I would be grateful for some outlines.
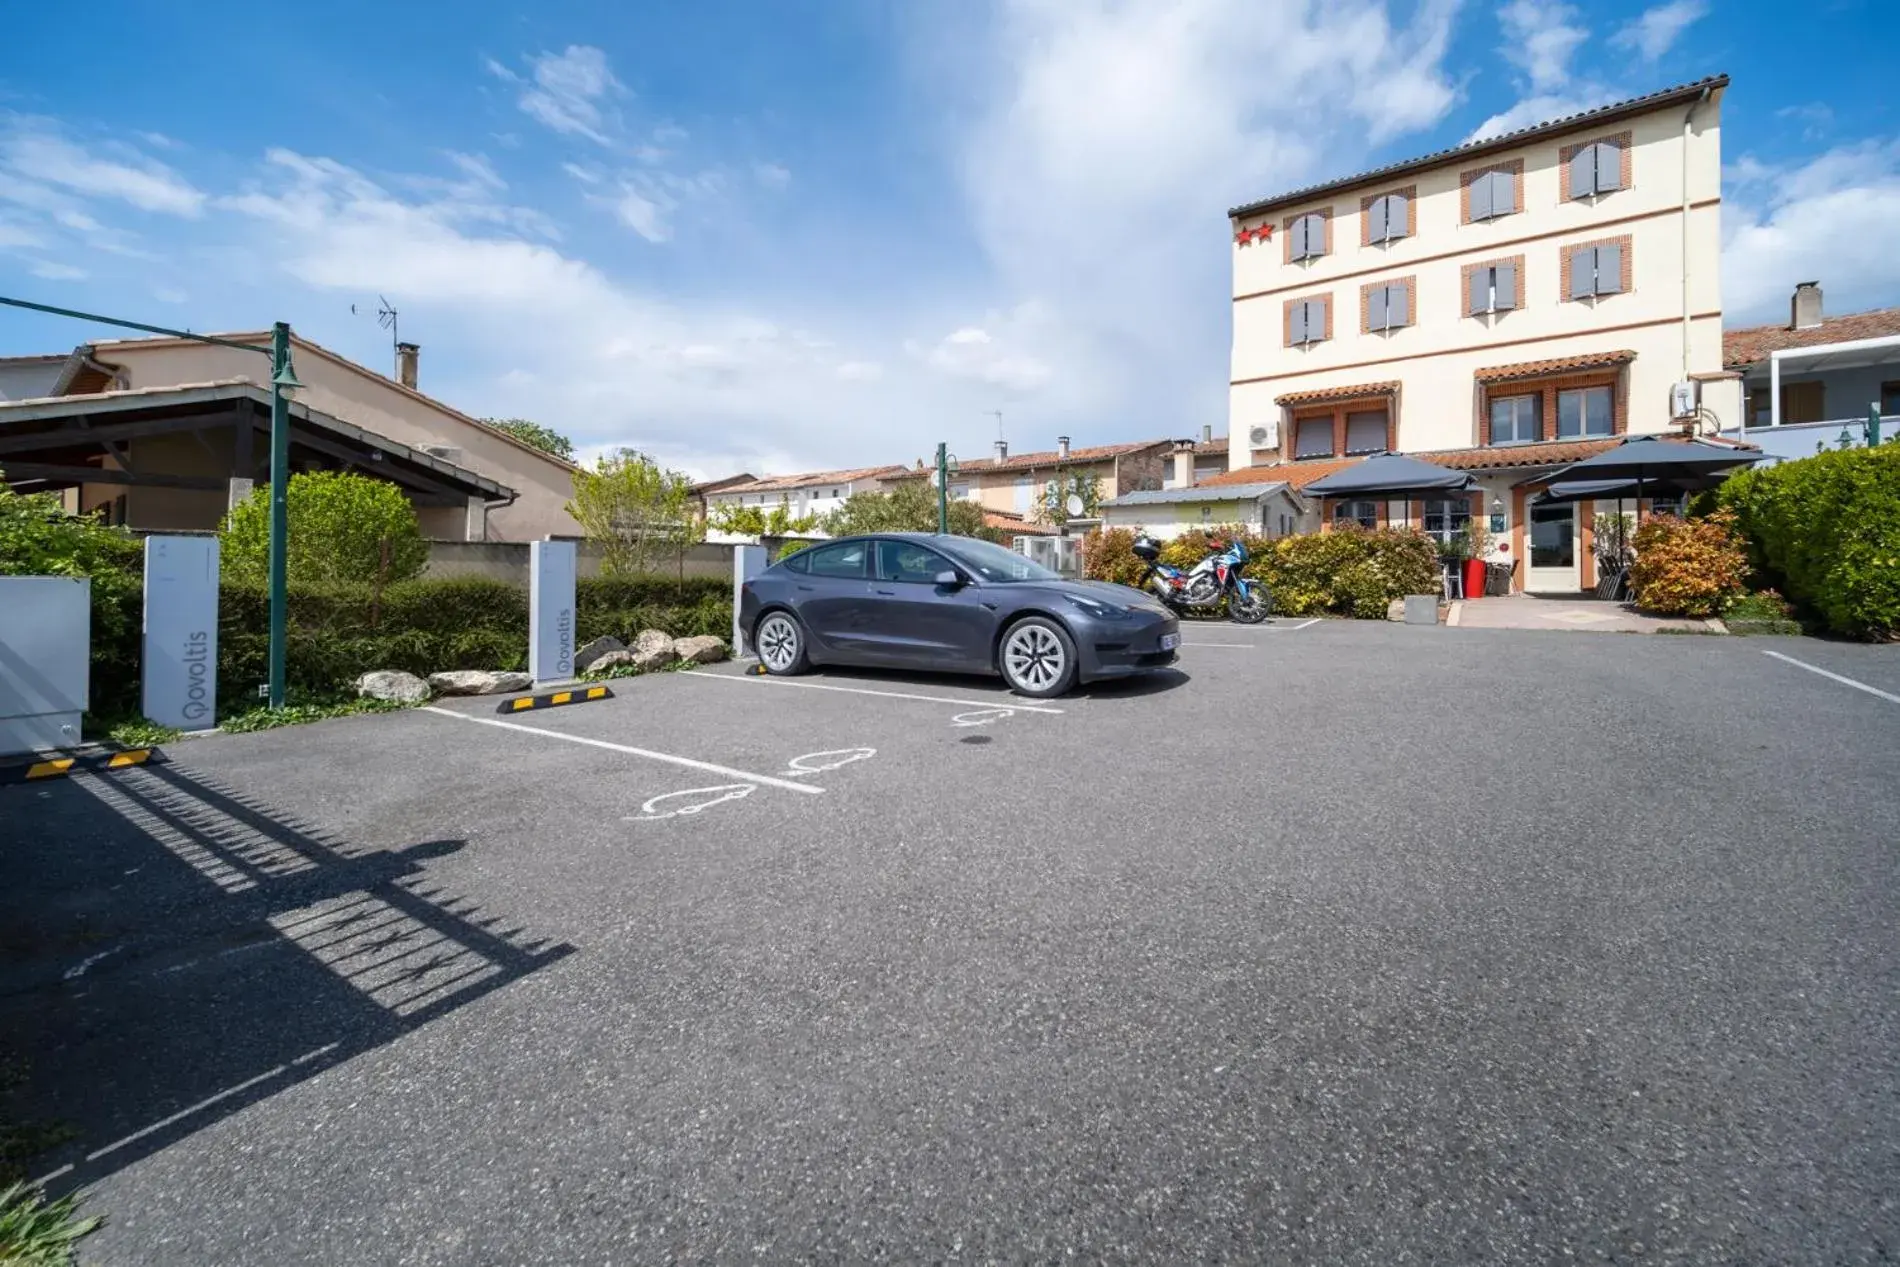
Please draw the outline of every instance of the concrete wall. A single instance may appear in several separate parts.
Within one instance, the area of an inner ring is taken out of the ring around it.
[[[1414,451],[1468,447],[1477,442],[1474,372],[1485,367],[1626,349],[1638,354],[1628,369],[1630,432],[1657,432],[1669,429],[1669,386],[1689,374],[1721,370],[1719,110],[1715,101],[1701,108],[1687,150],[1688,220],[1684,220],[1684,106],[1463,161],[1391,181],[1393,189],[1414,186],[1415,232],[1388,245],[1362,245],[1361,197],[1392,190],[1367,185],[1240,222],[1236,227],[1273,223],[1272,240],[1233,245],[1234,322],[1230,408],[1230,464],[1237,468],[1257,463],[1249,432],[1264,425],[1277,443],[1282,412],[1275,399],[1288,393],[1398,381],[1397,448]],[[1583,202],[1561,197],[1561,151],[1570,144],[1625,132],[1631,133],[1629,187]],[[1573,302],[1560,293],[1565,247],[1625,236],[1630,285],[1626,293]],[[1519,212],[1489,221],[1463,224],[1462,172],[1512,161],[1524,165]],[[1483,317],[1464,314],[1464,267],[1522,255],[1519,309]],[[1390,332],[1362,332],[1361,291],[1368,284],[1412,279],[1412,325]],[[1295,263],[1285,260],[1284,223],[1310,210],[1331,210],[1332,250],[1317,260]],[[1285,346],[1286,303],[1322,295],[1332,302],[1332,336],[1307,348]],[[1689,282],[1685,309],[1685,246]]]
[[[459,464],[518,492],[515,504],[489,512],[487,529],[491,539],[518,541],[579,534],[580,529],[563,508],[572,495],[572,471],[561,463],[467,419],[389,379],[299,340],[293,350],[296,372],[307,386],[291,407],[306,406],[413,447],[437,445],[462,449]],[[124,368],[131,388],[198,383],[239,377],[267,385],[268,360],[251,352],[166,339],[100,343],[97,358]]]
[[[529,542],[469,542],[453,540],[432,540],[425,578],[476,577],[502,581],[525,588],[530,575]],[[704,542],[688,549],[683,573],[688,576],[731,576],[732,554],[731,546]],[[583,578],[599,577],[601,568],[600,550],[582,541],[577,550],[578,575]],[[670,553],[655,561],[655,571],[663,575],[675,575],[675,556]]]

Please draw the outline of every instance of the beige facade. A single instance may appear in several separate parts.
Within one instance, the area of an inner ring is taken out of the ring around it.
[[[413,448],[436,452],[455,464],[516,491],[513,503],[488,507],[484,532],[488,540],[509,541],[580,536],[580,527],[564,510],[572,494],[572,466],[496,431],[434,399],[300,338],[293,338],[293,364],[304,385],[292,407],[315,410]],[[168,338],[106,341],[93,345],[92,356],[117,372],[119,387],[135,389],[246,379],[268,387],[268,358],[240,350]],[[89,486],[85,496],[95,500],[125,495],[142,503],[129,518],[139,527],[203,527],[203,494],[177,490]],[[136,465],[150,449],[154,468],[168,470],[174,461],[190,468],[178,473],[228,473],[229,454],[210,454],[188,436],[150,438],[133,442],[131,455]],[[436,507],[419,511],[425,536],[456,540],[467,536],[467,511]],[[220,336],[268,346],[268,333]]]
[[[1160,489],[1170,470],[1170,456],[1176,441],[1153,440],[1118,444],[1069,448],[1064,441],[1057,449],[1013,454],[1001,442],[992,456],[963,460],[950,480],[951,495],[978,502],[986,511],[1005,516],[1017,516],[1032,524],[1040,519],[1046,486],[1060,475],[1066,481],[1079,477],[1094,480],[1099,498],[1104,501],[1129,492]],[[927,479],[931,473],[912,471],[905,478]]]
[[[1620,434],[1692,431],[1706,435],[1735,424],[1740,395],[1723,371],[1720,276],[1720,103],[1727,79],[1717,78],[1238,209],[1232,213],[1233,323],[1228,457],[1231,470],[1389,451],[1423,454],[1499,447],[1502,457],[1458,462],[1481,478],[1487,507],[1503,515],[1505,551],[1523,528],[1515,495],[1543,469],[1535,445],[1610,440]],[[1582,582],[1590,504],[1584,503],[1562,527],[1554,510],[1539,540],[1570,532],[1568,554],[1551,547],[1536,582],[1559,589]],[[1694,407],[1678,411],[1678,383],[1690,383]]]

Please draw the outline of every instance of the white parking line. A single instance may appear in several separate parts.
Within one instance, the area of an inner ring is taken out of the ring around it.
[[[1200,642],[1181,642],[1181,647],[1244,649],[1257,649],[1261,644],[1255,643],[1232,643]]]
[[[522,732],[590,746],[806,794],[821,793],[824,789],[786,779],[757,774],[720,765],[591,738],[495,719],[477,717],[434,706],[424,706],[421,710],[464,721]]]
[[[1063,709],[1019,703],[1012,697],[1006,697],[1004,702],[971,700],[843,686],[747,674],[689,672],[679,676],[694,680],[719,680],[741,683],[803,688],[947,704],[968,708],[1005,708],[1010,710],[1060,715]]]
[[[1894,703],[1900,704],[1900,696],[1879,689],[1851,678],[1843,676],[1783,654],[1769,650],[1763,650],[1764,654],[1816,674]]]

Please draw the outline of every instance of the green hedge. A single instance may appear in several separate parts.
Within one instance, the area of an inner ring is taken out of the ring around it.
[[[1892,639],[1900,636],[1900,443],[1869,449],[1834,451],[1733,475],[1719,489],[1716,501],[1736,514],[1759,583],[1773,586],[1832,632],[1857,638]]]
[[[451,669],[525,669],[529,610],[525,591],[503,582],[480,579],[411,580],[387,587],[379,604],[367,586],[320,590],[294,587],[289,591],[285,678],[292,693],[318,699],[339,696],[364,671],[395,668],[421,676]],[[640,578],[580,581],[577,586],[577,645],[607,633],[629,642],[641,629],[656,628],[678,637],[706,634],[731,636],[730,583],[720,578]],[[268,598],[264,589],[228,583],[221,587],[219,631],[219,707],[224,714],[256,707],[256,687],[268,676]],[[136,590],[120,599],[125,615],[105,637],[94,637],[93,714],[106,718],[137,715],[139,693],[140,600]]]

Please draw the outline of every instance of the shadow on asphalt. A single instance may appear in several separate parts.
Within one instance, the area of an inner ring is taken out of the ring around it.
[[[30,1175],[50,1177],[55,1191],[84,1186],[344,1060],[390,1042],[568,955],[574,947],[537,941],[431,883],[425,863],[461,849],[461,840],[427,841],[394,852],[353,846],[180,766],[154,766],[0,789],[0,1059],[21,1061],[27,1079],[5,1116],[71,1130],[71,1141],[25,1163]]]
[[[949,691],[996,696],[998,707],[1008,707],[1010,703],[1060,703],[1060,699],[1041,701],[1015,695],[998,676],[912,671],[893,669],[837,666],[825,664],[804,675],[807,680],[907,689],[934,688],[938,693]],[[1188,674],[1176,666],[1126,677],[1083,684],[1072,689],[1071,696],[1116,698],[1148,695],[1174,689],[1192,680]]]

